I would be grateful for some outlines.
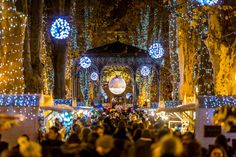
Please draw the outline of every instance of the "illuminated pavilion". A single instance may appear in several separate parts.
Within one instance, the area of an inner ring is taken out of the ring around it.
[[[145,103],[154,102],[158,102],[160,93],[160,80],[159,71],[163,58],[158,58],[156,59],[149,56],[148,52],[142,49],[129,45],[117,41],[113,43],[109,44],[86,51],[81,57],[76,59],[74,65],[75,68],[73,85],[73,96],[78,100],[88,102],[99,100],[104,100],[104,102],[111,102],[112,98],[118,97],[127,103],[126,101],[131,95],[132,99],[129,103],[141,105]],[[123,92],[113,93],[109,89],[109,83],[114,77],[119,77],[124,79],[126,86]],[[80,62],[87,56],[88,61],[84,63]]]

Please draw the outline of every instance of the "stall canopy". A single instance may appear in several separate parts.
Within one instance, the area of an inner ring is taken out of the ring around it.
[[[161,111],[168,112],[181,112],[190,111],[194,111],[196,109],[197,105],[193,103],[189,104],[183,105],[181,105],[174,107],[165,108],[161,108],[157,109],[157,112],[163,112]]]

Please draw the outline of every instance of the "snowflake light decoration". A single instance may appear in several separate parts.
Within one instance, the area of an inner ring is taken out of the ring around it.
[[[85,69],[90,67],[91,66],[91,62],[90,58],[86,57],[82,57],[81,59],[80,57],[80,63],[81,67],[85,68]]]
[[[91,77],[90,75],[91,80],[95,81],[98,80],[98,74],[96,72],[92,72]]]
[[[147,66],[142,66],[141,71],[141,75],[144,76],[148,76],[150,73],[150,68]]]
[[[69,24],[65,19],[59,18],[55,20],[52,25],[50,30],[52,37],[56,38],[57,39],[66,39],[69,35],[71,28],[70,30],[70,26]]]
[[[218,3],[220,1],[218,0],[196,0],[200,3],[202,4],[200,5],[214,5]]]
[[[164,54],[164,50],[161,44],[157,42],[155,43],[154,43],[150,46],[148,51],[150,56],[151,56],[151,58],[157,59],[162,57]]]

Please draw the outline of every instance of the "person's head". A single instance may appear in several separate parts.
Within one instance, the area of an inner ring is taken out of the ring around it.
[[[196,157],[201,157],[202,153],[202,149],[200,148],[202,148],[200,144],[195,140],[191,141],[188,143],[184,145],[184,156],[185,156],[189,157],[187,156]]]
[[[80,140],[83,142],[87,142],[88,141],[88,137],[91,131],[90,128],[85,128],[87,127],[83,128],[80,134]]]
[[[0,154],[4,151],[8,150],[8,143],[4,141],[0,141]]]
[[[161,129],[157,132],[156,139],[158,141],[163,137],[167,135],[170,135],[171,133],[171,132],[169,128],[165,128],[165,127]]]
[[[133,136],[133,140],[136,141],[139,139],[140,139],[140,138],[142,134],[142,130],[140,129],[136,129],[134,132]]]
[[[223,147],[219,146],[215,146],[212,148],[211,149],[209,152],[209,157],[227,157],[226,151],[225,151]]]
[[[20,147],[20,153],[25,157],[42,157],[42,149],[40,145],[40,144],[37,143],[33,141],[29,141],[26,145]]]
[[[100,155],[104,155],[110,152],[114,146],[114,140],[112,136],[108,135],[104,135],[104,136],[98,138],[96,142],[96,150]]]
[[[103,137],[104,131],[103,127],[99,126],[97,126],[96,129],[97,134],[101,137],[102,135]]]
[[[146,129],[142,131],[142,136],[140,137],[147,138],[151,138],[150,131]]]
[[[121,129],[118,128],[115,132],[114,134],[114,138],[121,139],[126,139],[127,137],[127,132],[125,128]]]
[[[80,143],[80,141],[77,135],[77,134],[74,133],[70,135],[67,141],[67,143],[72,144],[72,143],[75,144],[75,143],[78,144]]]
[[[51,140],[58,140],[60,135],[58,131],[59,131],[57,127],[51,127],[49,130],[48,135],[48,139]]]
[[[102,136],[98,136],[100,135],[96,132],[91,132],[88,137],[88,143],[92,145],[93,146],[95,146],[96,142],[99,137],[103,137]]]
[[[217,136],[215,140],[215,145],[221,145],[219,146],[227,147],[227,140],[225,136],[221,134]]]
[[[153,157],[157,157],[170,156],[177,157],[175,156],[180,156],[183,152],[183,146],[179,138],[176,137],[171,135],[167,135],[163,137],[162,137],[159,142],[153,145]]]
[[[20,136],[17,138],[17,141],[18,145],[24,145],[28,143],[30,139],[28,135],[24,134]]]
[[[194,134],[191,132],[187,132],[183,134],[182,138],[182,142],[183,144],[187,144],[190,143],[190,142],[195,140]]]

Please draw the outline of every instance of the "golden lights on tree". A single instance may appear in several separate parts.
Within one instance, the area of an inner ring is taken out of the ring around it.
[[[10,1],[2,1],[1,5],[0,6],[0,53],[1,57],[0,66],[0,92],[9,94],[14,93],[23,93],[24,89],[23,64],[23,60],[22,56],[24,40],[25,25],[26,21],[26,17],[22,14],[16,11],[15,10],[14,3]]]

